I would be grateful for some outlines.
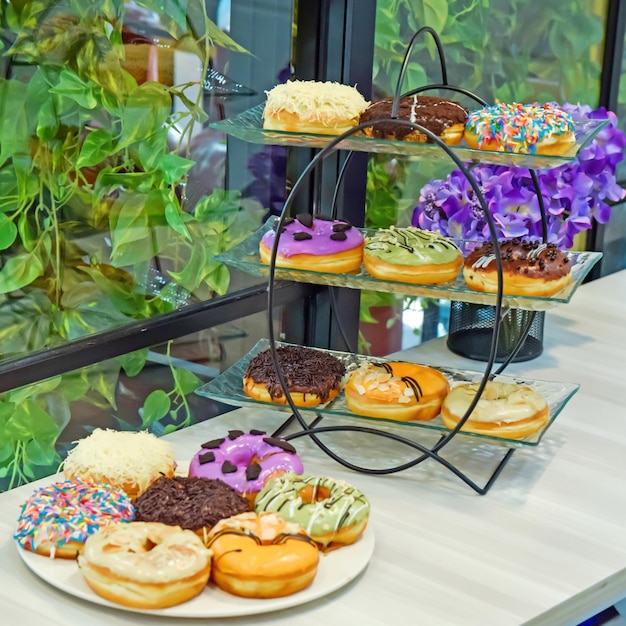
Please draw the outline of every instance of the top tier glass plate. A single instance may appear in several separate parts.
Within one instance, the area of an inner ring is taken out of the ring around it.
[[[559,166],[573,160],[581,149],[609,122],[605,119],[582,119],[574,121],[576,142],[568,154],[557,156],[534,155],[487,151],[468,148],[464,142],[452,148],[455,154],[463,161],[474,163],[485,163],[537,169],[547,169]],[[211,127],[232,136],[251,143],[303,147],[324,148],[335,136],[307,133],[298,133],[263,129],[263,113],[265,104],[263,103],[227,119],[211,123]],[[337,148],[341,149],[366,152],[389,153],[441,160],[450,160],[445,151],[435,144],[430,144],[370,138],[361,136],[352,136],[341,141]]]
[[[496,381],[529,386],[544,397],[549,407],[550,415],[548,423],[539,430],[523,439],[517,440],[462,431],[454,435],[472,438],[488,443],[513,447],[536,446],[567,403],[579,388],[579,384],[525,379],[519,376],[498,375],[494,379]],[[270,348],[270,343],[268,339],[263,338],[243,357],[213,380],[196,389],[196,393],[202,396],[242,406],[261,406],[282,411],[291,411],[290,406],[280,404],[255,400],[245,394],[243,390],[243,378],[250,360],[257,354]],[[335,399],[320,407],[299,409],[302,414],[322,414],[327,417],[339,420],[346,417],[364,420],[366,426],[370,426],[375,422],[388,422],[445,434],[449,432],[439,416],[429,421],[399,421],[391,419],[365,417],[354,413],[347,406],[343,389]],[[457,383],[469,383],[480,382],[484,376],[483,372],[436,366],[435,368],[444,374],[452,386]],[[330,350],[317,350],[333,355],[341,361],[346,368],[347,376],[363,362],[383,363],[386,359]],[[276,341],[276,346],[290,345]]]
[[[356,274],[337,274],[307,270],[283,268],[275,268],[275,279],[358,289],[455,300],[481,304],[495,305],[497,295],[473,291],[467,287],[460,271],[456,280],[438,285],[419,285],[401,282],[380,280],[369,275],[363,268]],[[578,287],[592,268],[603,255],[599,252],[566,252],[572,267],[572,279],[570,284],[551,297],[503,296],[503,306],[514,308],[539,311],[546,310],[559,304],[569,302]],[[232,249],[215,257],[216,260],[255,276],[268,276],[270,267],[262,262],[259,253],[259,243],[264,233],[271,228],[274,218],[270,218],[259,230]],[[366,235],[375,231],[365,229],[358,229]],[[462,250],[465,242],[457,241]]]

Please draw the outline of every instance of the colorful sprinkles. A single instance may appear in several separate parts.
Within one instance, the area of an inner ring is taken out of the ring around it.
[[[22,548],[34,551],[42,544],[53,543],[55,548],[61,547],[71,541],[82,543],[93,533],[112,522],[121,521],[132,521],[134,517],[134,508],[130,500],[122,490],[112,487],[76,480],[65,480],[38,489],[23,503],[14,538]],[[50,557],[54,557],[53,549]]]
[[[469,114],[466,123],[466,131],[478,135],[478,147],[482,148],[487,144],[495,142],[499,151],[522,153],[536,153],[537,145],[551,136],[570,135],[574,130],[573,120],[569,114],[553,105],[549,104],[522,104],[518,103],[506,104],[499,103],[491,106],[484,107]]]

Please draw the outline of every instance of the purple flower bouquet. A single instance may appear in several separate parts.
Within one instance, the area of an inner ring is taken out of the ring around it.
[[[572,247],[575,235],[592,227],[594,221],[606,224],[612,211],[608,202],[616,202],[624,198],[626,191],[617,184],[615,174],[617,164],[624,159],[626,136],[617,126],[617,116],[603,108],[592,110],[589,106],[565,104],[560,106],[574,118],[609,119],[609,124],[584,148],[572,162],[549,170],[536,170],[547,216],[548,240],[565,249]],[[495,224],[499,239],[518,238],[540,239],[542,231],[541,215],[536,190],[528,170],[494,165],[477,165],[471,172],[480,188]],[[413,225],[452,237],[480,241],[489,239],[489,232],[483,211],[474,191],[461,170],[456,169],[444,180],[432,180],[422,188],[418,205],[414,210],[412,218]]]

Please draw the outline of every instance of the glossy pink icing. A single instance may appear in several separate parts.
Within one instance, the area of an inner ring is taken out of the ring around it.
[[[288,451],[272,442],[276,442],[286,447],[292,447],[284,440],[270,437],[265,434],[245,433],[238,431],[230,431],[227,437],[202,444],[202,449],[197,452],[192,459],[189,468],[189,476],[221,480],[241,494],[257,493],[269,478],[278,473],[291,471],[297,474],[303,474],[302,462],[297,453]],[[252,479],[248,478],[249,466],[259,464],[260,471],[257,477]],[[224,472],[224,463],[233,465],[236,469]],[[213,454],[214,460],[207,461],[207,452],[209,457]]]
[[[296,219],[286,224],[280,234],[278,252],[283,258],[301,254],[318,255],[333,255],[363,245],[364,239],[362,233],[347,222],[342,220],[329,220],[314,218],[310,227]],[[276,233],[271,229],[263,235],[262,244],[272,250]],[[306,233],[312,235],[311,239],[298,240],[293,237],[297,233]],[[339,240],[330,237],[338,234],[339,231],[345,233],[345,240]]]

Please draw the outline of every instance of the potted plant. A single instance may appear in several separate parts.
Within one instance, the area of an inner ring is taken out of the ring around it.
[[[207,119],[202,107],[202,78],[208,69],[213,45],[244,51],[209,20],[202,0],[169,1],[167,15],[160,13],[160,27],[173,51],[192,55],[198,68],[195,81],[169,85],[158,71],[137,72],[137,58],[165,66],[169,62],[144,34],[139,40],[146,54],[135,54],[124,0],[96,4],[74,0],[7,0],[0,7],[0,28],[4,77],[0,79],[0,350],[4,359],[25,354],[135,320],[172,310],[191,300],[226,293],[229,281],[228,270],[211,257],[241,241],[260,224],[265,210],[258,204],[243,200],[239,192],[217,189],[190,206],[183,192],[193,162],[186,152],[192,132]],[[135,376],[146,363],[147,349],[118,358],[104,371],[91,368],[4,394],[0,400],[0,478],[8,488],[47,472],[58,463],[57,438],[70,419],[70,403],[86,397],[115,408],[115,389],[120,371]],[[145,400],[142,426],[147,427],[171,411],[195,388],[198,379],[173,367],[175,394],[159,390]],[[164,4],[157,0],[139,0],[133,4],[157,15]]]

